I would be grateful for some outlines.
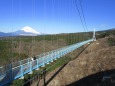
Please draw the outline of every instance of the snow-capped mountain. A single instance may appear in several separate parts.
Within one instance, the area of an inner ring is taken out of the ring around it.
[[[20,30],[19,30],[15,32],[13,32],[14,35],[18,35],[29,36],[34,36],[41,35],[43,34],[39,32],[28,26],[25,26],[25,27]]]
[[[40,34],[40,32],[38,32],[32,28],[27,26],[21,29],[21,30],[25,32],[29,32],[37,34]]]
[[[9,36],[32,36],[43,35],[43,33],[39,32],[28,26],[25,26],[25,27],[19,30],[14,32],[4,33],[5,32],[0,32],[0,37]]]

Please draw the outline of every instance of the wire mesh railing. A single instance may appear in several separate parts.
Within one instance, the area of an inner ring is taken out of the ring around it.
[[[45,64],[46,64],[53,61],[54,60],[59,58],[67,54],[68,53],[69,53],[78,48],[88,43],[93,41],[93,39],[89,39],[91,40],[88,40],[81,42],[71,45],[61,48],[59,48],[59,49],[44,53],[36,56],[36,58],[34,60],[30,58],[26,59],[10,64],[7,66],[5,67],[7,68],[2,67],[1,70],[3,71],[0,71],[0,86],[4,86],[3,85],[10,82],[11,81],[24,76],[26,74],[33,71],[33,70],[42,67],[40,66],[45,66]]]

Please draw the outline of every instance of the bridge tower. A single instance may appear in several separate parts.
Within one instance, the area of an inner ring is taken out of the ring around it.
[[[93,36],[93,41],[96,41],[95,31],[95,27],[94,29]]]

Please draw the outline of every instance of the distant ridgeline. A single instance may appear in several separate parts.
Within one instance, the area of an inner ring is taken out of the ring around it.
[[[115,35],[115,28],[111,29],[102,31],[97,31],[96,34],[96,38],[103,38],[107,36],[114,35]]]

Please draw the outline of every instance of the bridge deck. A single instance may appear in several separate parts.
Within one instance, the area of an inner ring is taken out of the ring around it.
[[[45,64],[46,64],[53,61],[54,60],[59,58],[67,54],[68,53],[69,53],[78,48],[88,43],[93,41],[93,39],[89,39],[91,40],[88,40],[81,42],[71,45],[55,50],[48,52],[38,55],[37,56],[35,60],[33,60],[30,58],[23,60],[22,60],[18,62],[13,63],[8,65],[8,66],[4,71],[4,67],[1,67],[0,70],[0,86],[2,86],[18,78],[22,77],[26,74],[30,72],[32,72],[32,70],[40,68],[41,66],[45,66]]]

